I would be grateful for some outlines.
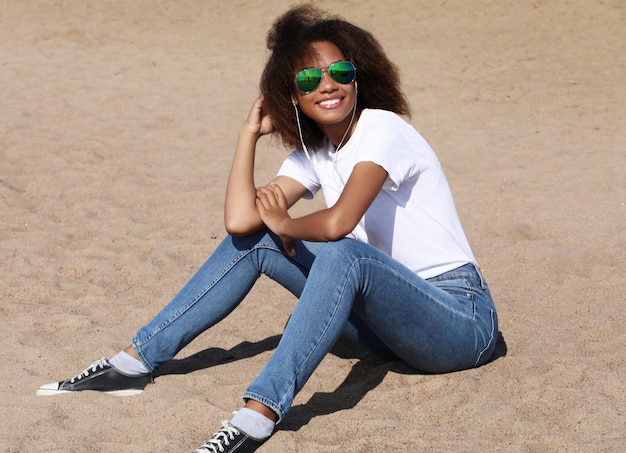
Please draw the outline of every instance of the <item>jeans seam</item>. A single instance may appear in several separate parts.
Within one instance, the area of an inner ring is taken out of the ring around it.
[[[181,316],[193,307],[209,291],[218,283],[240,262],[247,256],[260,249],[266,249],[276,251],[285,254],[277,247],[273,247],[267,244],[256,244],[254,247],[244,250],[222,269],[221,273],[209,283],[200,290],[191,301],[183,306],[162,323],[154,328],[141,342],[136,341],[137,337],[133,338],[131,341],[135,350],[144,364],[150,369],[155,368],[150,364],[148,364],[147,360],[141,352],[141,347],[147,343],[158,334],[162,332]],[[304,266],[303,264],[298,262],[300,265]]]
[[[295,376],[290,385],[288,390],[283,397],[279,404],[281,407],[287,397],[294,389],[297,381],[302,370],[306,369],[306,365],[315,351],[316,351],[319,346],[321,339],[328,330],[329,325],[336,315],[340,303],[335,303],[332,311],[321,333],[317,337],[317,341],[310,349],[308,354],[302,362],[300,367],[295,371],[294,376]],[[343,295],[349,279],[345,277],[344,283],[339,294],[337,301],[343,298]],[[360,260],[362,258],[358,258],[352,265],[346,274],[349,275]]]
[[[246,251],[241,254],[224,268],[222,273],[221,273],[213,280],[201,289],[191,301],[180,308],[161,324],[153,329],[147,337],[141,344],[144,344],[152,338],[170,325],[183,314],[191,308],[216,284],[239,262],[250,252]]]
[[[489,340],[486,345],[480,352],[474,364],[474,367],[478,366],[479,363],[482,357],[486,351],[490,348],[495,336],[495,322],[494,317],[495,313],[493,309],[490,309],[491,328]]]

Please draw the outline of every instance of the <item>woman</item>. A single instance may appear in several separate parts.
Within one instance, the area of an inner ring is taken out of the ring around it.
[[[458,218],[448,184],[435,155],[417,131],[400,117],[410,111],[399,86],[398,72],[371,34],[341,19],[328,17],[310,6],[291,9],[276,21],[266,40],[271,53],[262,76],[260,97],[255,101],[239,135],[226,192],[224,222],[229,235],[178,295],[132,339],[131,345],[110,360],[103,358],[72,379],[42,386],[37,394],[45,395],[84,390],[97,390],[121,395],[139,393],[151,380],[152,373],[201,333],[227,316],[244,298],[261,274],[267,275],[300,298],[274,354],[244,394],[245,406],[197,451],[253,451],[266,441],[289,410],[294,398],[342,333],[387,358],[403,361],[421,372],[442,373],[479,366],[489,359],[496,344],[497,316],[486,282],[481,275]],[[253,173],[256,142],[262,135],[277,134],[288,148],[296,148],[283,163],[276,177],[267,186],[255,188]],[[287,210],[300,199],[310,197],[322,188],[328,208],[297,218],[291,218]]]

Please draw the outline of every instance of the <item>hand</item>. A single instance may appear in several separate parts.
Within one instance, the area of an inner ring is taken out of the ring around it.
[[[274,127],[270,116],[263,112],[263,97],[261,94],[253,103],[243,128],[249,132],[258,136],[266,135],[274,132]]]
[[[285,234],[282,228],[286,220],[290,219],[287,209],[287,202],[286,197],[280,186],[271,182],[268,186],[262,187],[256,189],[256,206],[263,223],[273,232],[281,238],[285,252],[291,256],[295,256],[295,251],[293,247],[292,239]]]

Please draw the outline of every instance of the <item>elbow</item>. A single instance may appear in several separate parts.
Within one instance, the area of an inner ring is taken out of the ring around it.
[[[227,233],[232,236],[243,236],[254,232],[259,230],[262,225],[251,222],[247,219],[238,219],[231,216],[225,216],[224,221],[224,225]]]
[[[225,224],[225,228],[227,233],[231,236],[242,236],[246,234],[245,230],[235,225],[227,224]]]
[[[341,239],[345,237],[352,232],[356,225],[351,222],[344,221],[345,219],[338,218],[332,220],[328,222],[324,229],[324,235],[327,241],[335,241]]]

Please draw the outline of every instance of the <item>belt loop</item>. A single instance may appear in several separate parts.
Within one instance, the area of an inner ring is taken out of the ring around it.
[[[483,275],[478,265],[476,264],[474,264],[475,269],[480,279],[482,289],[488,289],[488,286],[486,280]]]

